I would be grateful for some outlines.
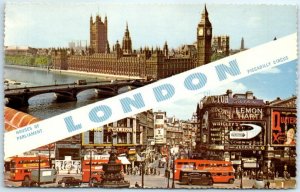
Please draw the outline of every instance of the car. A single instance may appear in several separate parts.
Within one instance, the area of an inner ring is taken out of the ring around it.
[[[71,177],[63,177],[59,182],[58,180],[58,185],[62,187],[78,186],[80,186],[82,182],[80,179],[76,179],[76,178],[69,176]]]
[[[265,188],[265,181],[263,179],[259,178],[260,179],[256,179],[254,183],[253,188],[257,189],[261,189]]]

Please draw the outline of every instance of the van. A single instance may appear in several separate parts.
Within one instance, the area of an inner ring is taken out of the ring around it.
[[[56,181],[57,175],[57,171],[54,169],[40,169],[40,183],[55,183]],[[35,182],[38,182],[38,169],[35,169],[31,171],[31,180]]]

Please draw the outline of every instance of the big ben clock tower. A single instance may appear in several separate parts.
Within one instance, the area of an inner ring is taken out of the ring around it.
[[[208,17],[208,13],[205,5],[202,15],[200,23],[198,24],[197,31],[197,60],[196,67],[201,66],[210,62],[211,54],[211,48],[212,30],[212,26],[210,22]]]

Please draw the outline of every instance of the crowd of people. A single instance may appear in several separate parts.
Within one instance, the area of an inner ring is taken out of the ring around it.
[[[136,166],[132,168],[131,166],[127,168],[126,173],[128,175],[142,175],[142,168],[143,170],[141,163],[140,166]],[[151,167],[147,166],[149,167],[144,167],[144,174],[147,175],[160,175],[160,171],[158,167]]]
[[[243,176],[244,177],[248,177],[250,179],[272,179],[279,178],[279,173],[277,170],[276,172],[269,170],[267,174],[260,170],[256,172],[255,170],[245,170],[242,172]],[[291,177],[289,172],[285,170],[283,173],[283,178],[286,180],[290,179],[290,177]],[[237,171],[235,174],[236,179],[240,179],[241,175],[241,171]]]

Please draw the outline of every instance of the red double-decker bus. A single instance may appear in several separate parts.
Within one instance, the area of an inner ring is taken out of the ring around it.
[[[40,168],[49,168],[49,161],[48,157],[44,156],[39,156],[41,157],[35,156],[33,157],[13,157],[10,162],[10,180],[15,181],[21,181],[26,180],[24,181],[31,179],[31,171],[34,169],[38,169],[40,163]]]
[[[102,180],[103,168],[103,164],[107,164],[108,163],[108,159],[100,159],[98,160],[91,160],[91,167],[90,164],[90,160],[83,160],[82,165],[82,182],[89,182],[90,180],[90,172],[91,174],[91,182],[93,183],[98,182]],[[121,161],[120,160],[116,160],[117,163],[121,163]]]
[[[226,182],[233,183],[235,178],[234,175],[234,169],[231,162],[226,161],[208,160],[185,159],[184,159],[179,159],[175,160],[175,180],[178,180],[180,175],[180,171],[183,170],[187,170],[185,171],[192,170],[206,170],[210,172],[211,172],[214,183],[222,183]]]
[[[103,159],[99,160],[92,160],[90,166],[90,160],[83,160],[82,165],[82,182],[89,182],[90,180],[90,172],[91,174],[91,180],[93,183],[96,182],[101,181],[101,177],[103,173],[103,164],[107,164],[108,162],[108,160],[106,159]]]

